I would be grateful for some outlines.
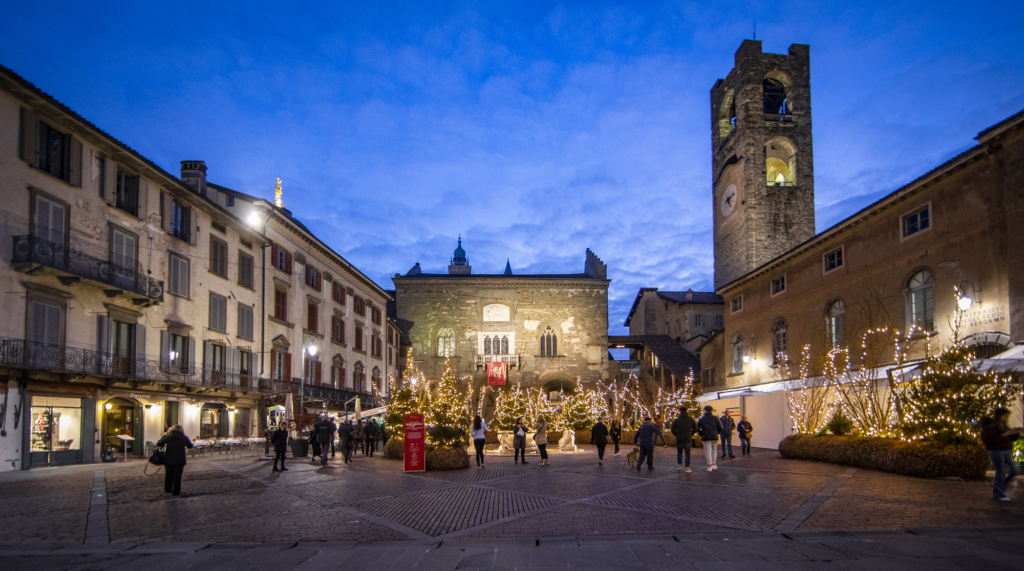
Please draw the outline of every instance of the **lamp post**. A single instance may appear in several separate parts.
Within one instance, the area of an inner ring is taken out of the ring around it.
[[[271,213],[260,205],[253,203],[254,209],[249,218],[248,222],[254,229],[258,228],[262,239],[261,252],[261,336],[259,358],[259,366],[260,376],[265,375],[265,335],[266,313],[266,249],[270,244],[266,237],[266,226]],[[269,457],[269,449],[270,439],[268,421],[268,409],[272,401],[267,398],[260,416],[261,431],[263,432],[265,441],[265,457]]]
[[[304,395],[304,388],[307,375],[312,376],[312,370],[308,363],[317,353],[317,346],[311,343],[304,352],[308,357],[304,366],[305,371],[303,376],[301,377],[300,392],[300,409],[303,409]],[[309,380],[311,384],[314,380],[310,378]]]

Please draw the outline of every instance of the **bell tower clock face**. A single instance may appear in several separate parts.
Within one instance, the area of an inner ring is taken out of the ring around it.
[[[738,198],[738,192],[735,184],[729,184],[721,194],[720,203],[720,211],[723,218],[727,218],[734,212]]]

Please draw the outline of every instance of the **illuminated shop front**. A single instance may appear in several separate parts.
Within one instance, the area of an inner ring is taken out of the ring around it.
[[[82,463],[83,433],[83,398],[72,397],[32,396],[30,415],[30,444],[29,463],[31,467],[51,466]]]

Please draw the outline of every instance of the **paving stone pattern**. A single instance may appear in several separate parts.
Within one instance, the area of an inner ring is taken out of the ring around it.
[[[754,457],[720,461],[720,470],[708,474],[702,457],[694,455],[692,473],[677,472],[674,450],[657,448],[655,471],[628,469],[618,456],[598,467],[592,447],[584,446],[578,454],[552,454],[550,466],[514,464],[511,458],[488,457],[486,469],[404,474],[401,463],[358,455],[352,465],[334,461],[327,469],[303,459],[288,460],[288,472],[272,473],[269,462],[252,457],[230,459],[216,456],[189,461],[183,480],[183,497],[173,498],[163,492],[163,475],[144,476],[142,461],[52,469],[0,475],[0,554],[25,545],[82,545],[88,528],[92,548],[99,532],[102,546],[130,551],[135,546],[179,545],[183,542],[220,545],[267,542],[389,542],[522,540],[526,546],[566,537],[569,542],[592,538],[644,539],[654,535],[675,537],[680,541],[726,534],[736,537],[881,530],[916,530],[924,528],[1024,530],[1024,495],[1016,484],[1010,491],[1021,502],[992,502],[989,483],[922,480],[813,462],[784,460],[774,451],[756,450]],[[91,498],[94,472],[98,470],[107,495]],[[814,553],[826,553],[831,547],[817,541]]]

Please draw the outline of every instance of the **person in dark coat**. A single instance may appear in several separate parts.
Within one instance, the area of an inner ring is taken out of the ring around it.
[[[378,426],[375,419],[370,419],[364,430],[366,442],[365,454],[372,458],[375,450],[378,433]]]
[[[308,438],[309,445],[312,451],[312,456],[311,461],[314,463],[317,456],[320,456],[322,451],[320,442],[318,440],[317,430],[316,429],[319,424],[319,420],[313,427]]]
[[[722,458],[724,459],[727,455],[731,459],[736,458],[733,454],[731,441],[733,433],[736,429],[736,425],[731,416],[731,412],[727,410],[720,419],[722,426],[722,431],[720,434]]]
[[[365,427],[361,419],[354,425],[353,436],[353,443],[356,450],[360,450],[364,455],[366,454],[365,447]]]
[[[1010,411],[1002,407],[995,410],[990,418],[985,419],[982,424],[982,441],[989,453],[995,472],[993,483],[993,498],[998,501],[1012,501],[1006,493],[1006,487],[1018,474],[1012,458],[1012,450],[1014,442],[1019,438],[1019,430],[1009,428],[1007,424],[1010,415]]]
[[[596,445],[599,459],[599,465],[603,465],[603,458],[609,433],[608,429],[602,422],[603,418],[599,417],[591,430],[591,442]]]
[[[614,455],[618,456],[620,452],[620,447],[619,445],[621,437],[621,426],[619,420],[613,420],[610,426],[609,431],[609,436],[614,444]]]
[[[723,429],[720,419],[714,415],[713,408],[709,405],[704,408],[704,413],[698,421],[698,426],[699,434],[703,442],[705,457],[707,465],[707,471],[710,472],[717,469],[717,448],[720,435]]]
[[[529,464],[525,459],[526,437],[526,428],[521,418],[517,418],[512,430],[513,432],[513,445],[516,465],[520,462],[520,455],[522,458],[522,464]]]
[[[741,445],[741,454],[744,456],[751,456],[751,446],[752,426],[746,416],[742,416],[740,423],[737,424],[737,433],[740,439]]]
[[[683,471],[683,461],[685,452],[685,472],[691,472],[690,465],[692,442],[693,435],[698,431],[697,422],[689,415],[686,407],[681,407],[679,416],[673,422],[671,428],[671,433],[676,437],[677,457],[678,470]]]
[[[634,443],[638,445],[639,451],[636,468],[639,471],[645,458],[647,459],[648,470],[653,470],[653,455],[656,438],[661,436],[661,431],[653,423],[651,417],[645,417],[644,422],[636,432],[634,439]]]
[[[327,451],[333,444],[334,438],[337,431],[337,426],[331,421],[329,417],[325,416],[314,428],[318,443],[321,448],[321,466],[326,466],[328,462],[327,455]]]
[[[165,473],[165,492],[178,497],[181,493],[181,481],[184,468],[187,462],[186,449],[193,449],[193,444],[183,432],[181,425],[174,425],[168,431],[156,444],[157,447],[165,446],[165,459],[164,463]]]
[[[354,428],[351,419],[347,419],[339,428],[338,433],[340,445],[345,463],[351,463],[352,459],[353,444],[354,438]]]
[[[288,437],[287,423],[282,422],[277,429],[272,433],[270,441],[274,445],[275,457],[272,471],[276,472],[289,470],[285,466],[285,460],[289,435]],[[278,461],[280,461],[280,470],[278,467]]]

